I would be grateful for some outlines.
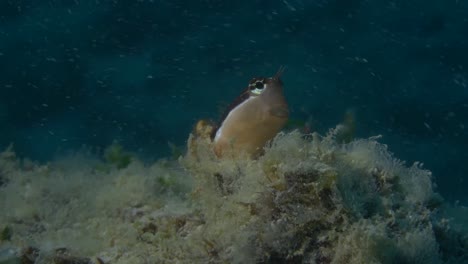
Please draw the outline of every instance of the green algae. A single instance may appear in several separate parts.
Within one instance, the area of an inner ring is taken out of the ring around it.
[[[115,142],[109,146],[105,149],[103,157],[107,164],[113,165],[114,166],[118,169],[122,169],[127,167],[131,163],[133,158],[131,154],[125,151],[122,145],[117,142]]]
[[[13,231],[11,227],[9,226],[5,226],[2,230],[0,234],[0,241],[7,241],[11,240],[11,239],[13,235]]]

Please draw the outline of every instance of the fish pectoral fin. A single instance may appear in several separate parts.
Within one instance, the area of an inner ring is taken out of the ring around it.
[[[281,118],[287,118],[289,114],[287,107],[283,106],[276,106],[278,107],[274,107],[268,111],[273,116]]]

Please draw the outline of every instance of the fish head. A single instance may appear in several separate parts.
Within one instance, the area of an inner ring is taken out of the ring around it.
[[[283,87],[283,82],[280,78],[285,68],[281,68],[274,76],[270,77],[257,77],[250,80],[247,90],[249,95],[248,97],[254,97],[263,105],[267,106],[268,111],[270,111],[273,116],[287,117],[288,113],[288,107],[284,96]]]
[[[248,86],[240,96],[233,102],[228,110],[223,117],[218,127],[213,134],[213,140],[215,144],[215,151],[219,157],[224,150],[229,149],[236,151],[244,151],[251,154],[256,154],[261,152],[266,143],[270,140],[280,131],[287,121],[289,113],[287,104],[283,92],[283,83],[280,78],[281,77],[282,69],[272,77],[258,77],[251,79]]]

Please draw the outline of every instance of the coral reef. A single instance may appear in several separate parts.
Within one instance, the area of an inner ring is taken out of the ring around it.
[[[125,166],[112,166],[107,170],[95,169],[103,166],[91,155],[77,155],[43,165],[18,160],[10,149],[0,155],[0,173],[4,183],[0,188],[0,229],[6,233],[0,243],[0,264],[27,259],[33,263],[457,263],[468,262],[468,229],[462,220],[468,218],[468,210],[461,206],[448,206],[434,191],[430,173],[417,163],[409,166],[395,158],[377,138],[353,140],[346,144],[335,138],[340,131],[333,129],[325,138],[315,133],[307,137],[296,131],[280,134],[266,147],[264,155],[254,160],[246,158],[217,158],[213,152],[211,142],[201,137],[191,137],[186,155],[176,160],[162,160],[149,166],[143,164],[135,158]]]

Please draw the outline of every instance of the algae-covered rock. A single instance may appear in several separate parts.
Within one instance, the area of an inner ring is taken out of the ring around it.
[[[8,246],[1,246],[0,244],[0,264],[22,264],[22,262],[21,257],[18,256],[18,253],[16,249]]]
[[[336,140],[339,131],[332,130],[324,137],[316,134],[305,136],[298,132],[280,133],[265,149],[264,154],[256,159],[226,156],[220,159],[214,155],[210,140],[200,135],[190,137],[186,154],[178,162],[165,160],[146,166],[134,156],[131,163],[115,170],[98,170],[86,159],[73,157],[65,164],[80,161],[79,165],[65,167],[52,163],[45,166],[32,166],[26,170],[20,167],[10,152],[0,163],[8,183],[0,188],[0,207],[9,209],[0,212],[0,222],[5,234],[2,243],[8,243],[11,254],[0,260],[11,261],[30,259],[36,263],[313,263],[462,263],[467,261],[468,230],[461,223],[468,215],[460,206],[448,207],[440,196],[434,192],[431,173],[417,163],[410,166],[395,158],[377,138],[346,140]]]
[[[208,256],[205,261],[235,263],[316,263],[440,263],[440,257],[430,218],[434,211],[433,194],[430,172],[421,168],[419,164],[409,167],[392,156],[385,145],[379,144],[375,139],[357,140],[344,144],[335,141],[337,131],[333,129],[327,137],[313,136],[311,141],[298,133],[280,134],[266,150],[264,155],[256,160],[228,159],[214,160],[210,153],[202,154],[193,148],[189,151],[197,158],[187,156],[184,164],[195,178],[195,191],[194,199],[206,224],[203,228],[203,237],[216,247],[216,255]],[[209,147],[192,144],[201,152],[206,151]]]

